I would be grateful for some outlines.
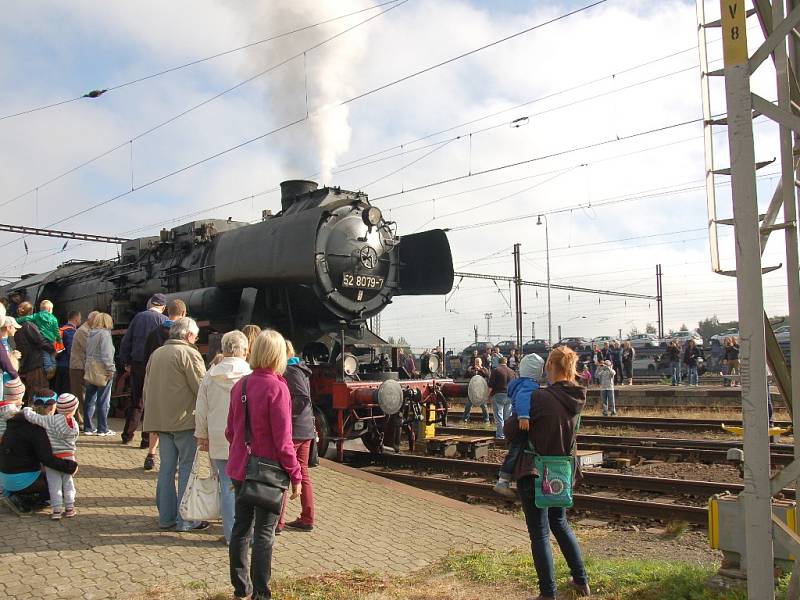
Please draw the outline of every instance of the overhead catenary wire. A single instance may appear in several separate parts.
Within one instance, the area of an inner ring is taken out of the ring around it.
[[[372,94],[408,80],[417,76],[494,46],[569,17],[584,12],[609,0],[599,0],[593,3],[552,18],[513,34],[499,39],[431,66],[356,95],[340,102],[334,106],[343,106]],[[300,118],[255,137],[251,138],[212,155],[184,166],[140,185],[135,188],[109,198],[70,215],[48,225],[50,227],[63,223],[97,208],[108,204],[137,191],[214,159],[255,142],[280,131],[288,129],[309,119],[309,115]],[[398,6],[409,0],[401,0],[401,2],[385,10],[380,15]],[[13,241],[0,246],[5,247]]]
[[[65,99],[44,105],[24,110],[11,114],[0,116],[1,121],[64,105],[86,98],[96,98],[103,94],[114,91],[209,61],[295,34],[328,24],[391,4],[394,4],[402,0],[390,0],[379,4],[374,5],[281,33],[272,35],[262,39],[240,46],[197,59],[131,80],[113,85],[74,97]]]

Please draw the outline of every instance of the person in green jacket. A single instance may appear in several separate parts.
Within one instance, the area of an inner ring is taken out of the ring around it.
[[[45,339],[53,343],[57,353],[64,350],[57,318],[53,314],[53,303],[48,300],[43,300],[40,304],[40,311],[32,315],[20,317],[17,321],[21,323],[30,320],[35,324]],[[56,365],[55,356],[46,352],[43,355],[43,362],[42,366],[46,374],[48,379],[52,379],[56,371]]]

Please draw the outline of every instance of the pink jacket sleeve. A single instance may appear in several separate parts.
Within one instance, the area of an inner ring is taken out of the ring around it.
[[[292,427],[291,398],[287,387],[285,383],[277,386],[278,392],[274,399],[270,417],[270,421],[274,443],[278,453],[278,461],[287,473],[293,483],[299,483],[301,479],[301,473],[292,438]]]

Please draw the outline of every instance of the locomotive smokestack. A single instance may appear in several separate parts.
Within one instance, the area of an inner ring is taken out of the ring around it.
[[[302,180],[289,180],[281,183],[281,200],[282,210],[285,211],[295,201],[296,197],[314,191],[318,188],[318,184],[314,181]]]

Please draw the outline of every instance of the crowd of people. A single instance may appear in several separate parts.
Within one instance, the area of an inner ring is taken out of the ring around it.
[[[221,347],[208,368],[197,347],[199,328],[181,300],[168,301],[162,293],[151,296],[145,310],[133,316],[116,355],[111,334],[114,324],[111,315],[93,310],[84,323],[80,314],[72,311],[61,327],[55,319],[52,302],[42,301],[36,313],[31,304],[16,297],[6,316],[5,305],[0,304],[0,369],[4,375],[0,404],[0,498],[5,506],[22,517],[48,505],[53,521],[77,516],[79,436],[115,436],[107,424],[112,390],[118,366],[130,375],[130,394],[120,441],[130,445],[141,427],[140,449],[147,449],[143,469],[152,470],[159,459],[155,501],[160,529],[184,532],[208,529],[208,521],[184,521],[179,510],[198,451],[207,452],[220,483],[218,493],[223,536],[219,539],[228,546],[231,582],[237,598],[268,598],[273,540],[286,527],[301,531],[313,531],[315,524],[313,488],[308,468],[316,433],[310,394],[310,371],[279,332],[252,325],[223,334]],[[274,462],[289,477],[290,489],[278,510],[268,510],[236,493],[248,477],[248,456]],[[287,500],[300,497],[301,515],[288,523],[284,518]]]

